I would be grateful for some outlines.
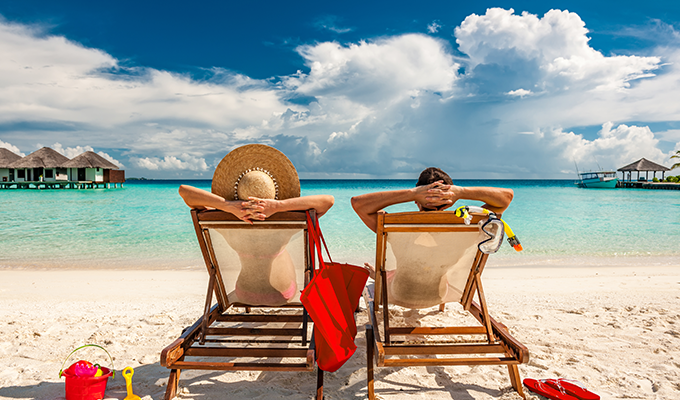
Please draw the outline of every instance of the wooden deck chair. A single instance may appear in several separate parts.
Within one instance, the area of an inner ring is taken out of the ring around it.
[[[477,249],[482,237],[476,224],[481,217],[476,217],[471,225],[465,225],[462,219],[447,211],[390,213],[380,211],[378,216],[376,256],[376,273],[373,293],[366,289],[364,293],[369,313],[369,323],[366,327],[367,347],[367,375],[369,399],[375,399],[374,380],[374,361],[380,367],[483,365],[507,365],[512,386],[524,399],[518,364],[528,362],[529,354],[527,348],[511,336],[507,328],[489,316],[480,277],[488,257]],[[442,312],[446,302],[458,302],[478,321],[472,326],[433,327],[417,326],[390,326],[389,305],[420,309],[438,306]],[[476,292],[479,303],[472,300]],[[382,316],[381,325],[378,320],[378,315]]]
[[[316,358],[310,320],[300,302],[300,292],[312,277],[305,212],[292,212],[278,213],[263,221],[254,221],[253,225],[239,220],[231,214],[216,210],[205,211],[192,210],[192,217],[201,250],[210,276],[203,315],[175,341],[161,352],[161,365],[171,369],[165,399],[170,400],[176,395],[181,370],[191,369],[206,370],[314,371]],[[316,399],[323,399],[323,371],[317,370]],[[217,302],[213,306],[213,292]]]

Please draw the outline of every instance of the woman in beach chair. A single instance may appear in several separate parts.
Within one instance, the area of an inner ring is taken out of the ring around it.
[[[186,185],[180,185],[179,193],[189,207],[196,209],[218,209],[230,213],[245,222],[263,221],[277,212],[315,210],[318,216],[325,214],[334,204],[334,197],[330,195],[316,195],[300,197],[300,188],[297,173],[288,158],[277,150],[267,146],[254,144],[241,147],[228,154],[217,167],[213,179],[212,192]],[[285,248],[291,237],[272,232],[267,238],[263,238],[263,232],[246,233],[227,230],[221,233],[228,245],[237,252],[241,262],[241,268],[233,295],[241,302],[251,304],[281,305],[286,303],[298,293],[293,262]]]
[[[313,274],[309,253],[307,214],[324,215],[332,206],[335,200],[331,195],[300,196],[300,183],[294,166],[284,154],[268,145],[251,144],[232,150],[218,165],[213,176],[211,192],[185,185],[179,187],[179,194],[190,208],[199,245],[210,276],[203,315],[174,342],[161,352],[161,364],[171,370],[165,400],[171,400],[177,393],[180,371],[184,369],[279,371],[314,371],[316,351],[308,331],[309,318],[300,301],[300,293]],[[323,371],[317,370],[316,399],[323,399]]]

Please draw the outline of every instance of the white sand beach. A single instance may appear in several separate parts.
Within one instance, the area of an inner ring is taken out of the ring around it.
[[[531,354],[530,363],[519,366],[522,377],[545,378],[564,377],[581,381],[603,398],[672,399],[680,396],[680,260],[638,257],[599,259],[587,265],[573,266],[584,261],[542,260],[520,267],[507,260],[488,267],[484,274],[485,291],[492,316],[509,327],[514,336],[527,346]],[[64,380],[57,376],[62,363],[71,350],[87,342],[102,345],[113,355],[116,370],[134,366],[133,389],[143,399],[162,399],[169,371],[159,365],[159,353],[202,313],[208,274],[201,268],[166,270],[144,269],[56,270],[0,269],[0,399],[64,399]],[[383,399],[519,399],[511,388],[505,367],[477,367],[377,369],[376,392]],[[312,373],[188,371],[181,375],[179,399],[207,400],[229,398],[271,399],[313,398],[316,376]],[[357,354],[337,372],[325,376],[326,399],[366,399],[365,335],[362,328],[368,318],[365,310],[358,314]],[[461,307],[450,303],[442,314],[434,309],[417,311],[398,310],[394,320],[424,318],[445,321],[459,317]],[[125,381],[120,374],[108,383],[107,398],[125,398]],[[71,358],[67,366],[83,357],[107,365],[107,356],[93,348]],[[526,391],[529,399],[543,399]]]

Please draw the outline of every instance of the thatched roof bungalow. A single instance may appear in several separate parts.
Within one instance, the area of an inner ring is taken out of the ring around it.
[[[7,175],[5,182],[53,182],[61,184],[68,182],[111,183],[121,183],[125,181],[124,172],[117,166],[92,151],[87,151],[71,160],[58,152],[48,147],[44,147],[23,158],[5,149],[0,149],[0,177]],[[2,168],[6,165],[7,173],[2,176]]]
[[[69,161],[69,159],[51,148],[44,147],[10,164],[8,167],[15,170],[15,181],[19,182],[24,181],[38,181],[43,180],[47,181],[62,180],[67,180],[66,171],[62,166],[65,162]]]
[[[666,171],[670,171],[670,169],[664,166],[655,163],[644,158],[640,159],[617,170],[623,172],[623,180],[626,181],[626,173],[628,173],[628,180],[632,181],[632,172],[637,171],[637,180],[640,181],[640,180],[649,181],[648,173],[651,171],[653,172],[653,178],[656,177],[656,172],[661,172],[662,176],[661,180],[663,180]],[[640,172],[645,172],[646,174],[645,178],[641,180]]]
[[[0,148],[0,181],[5,182],[12,181],[14,178],[14,170],[9,168],[9,165],[21,159],[22,157],[5,148]]]
[[[91,151],[87,151],[61,165],[70,169],[69,173],[71,180],[101,182],[121,183],[124,182],[124,171],[116,171],[119,167],[97,154]]]

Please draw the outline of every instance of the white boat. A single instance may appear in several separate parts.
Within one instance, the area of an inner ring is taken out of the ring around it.
[[[576,185],[583,188],[613,188],[617,187],[618,179],[615,171],[601,171],[599,172],[589,172],[579,173],[580,179],[579,181],[575,182]]]

